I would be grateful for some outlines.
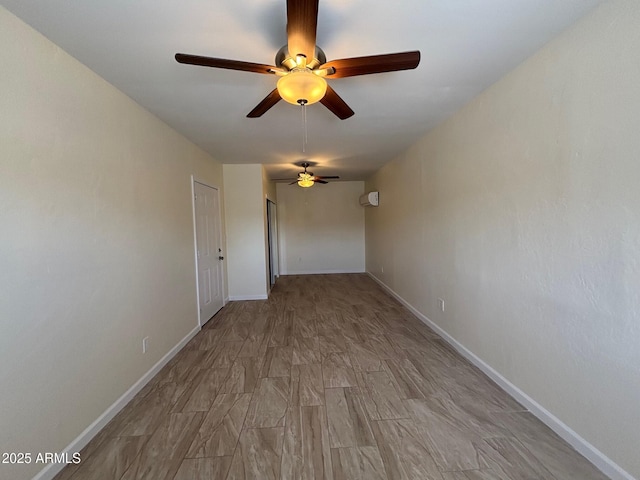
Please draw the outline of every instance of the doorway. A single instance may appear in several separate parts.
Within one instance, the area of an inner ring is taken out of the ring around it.
[[[223,281],[223,254],[222,250],[220,201],[218,189],[193,180],[194,204],[195,241],[197,273],[197,292],[199,308],[199,322],[201,327],[216,313],[224,306]]]
[[[270,200],[267,199],[267,221],[268,227],[267,229],[268,233],[269,269],[270,289],[274,286],[279,274],[278,242],[277,219],[276,204]]]

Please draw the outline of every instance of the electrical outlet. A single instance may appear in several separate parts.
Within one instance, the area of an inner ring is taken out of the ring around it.
[[[438,305],[441,311],[444,312],[445,310],[445,303],[443,299],[442,298],[438,298]]]
[[[149,337],[147,336],[142,339],[142,352],[143,354],[147,352],[149,345]]]

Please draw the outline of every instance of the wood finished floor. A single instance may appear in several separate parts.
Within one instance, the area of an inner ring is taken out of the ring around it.
[[[337,480],[435,480],[602,479],[606,477],[469,363],[364,274],[280,277],[268,301],[229,302],[203,329],[82,451],[82,463],[64,469],[55,480],[140,480],[332,479]]]

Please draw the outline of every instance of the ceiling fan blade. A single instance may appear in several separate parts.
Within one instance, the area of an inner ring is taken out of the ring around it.
[[[329,78],[339,78],[379,73],[411,69],[416,68],[420,61],[420,51],[410,51],[407,52],[350,58],[330,61],[320,66],[319,69],[328,69],[332,68],[336,71]]]
[[[316,183],[325,184],[326,184],[330,183],[329,182],[322,180],[317,179],[313,181]]]
[[[316,176],[315,179],[338,179],[341,177],[337,176]]]
[[[261,116],[265,113],[272,107],[281,100],[280,94],[279,94],[277,89],[275,89],[267,95],[247,116],[249,118],[256,118]]]
[[[273,66],[241,61],[193,55],[178,53],[174,57],[179,63],[226,69],[266,74],[273,73],[279,68]]]
[[[350,117],[354,115],[353,111],[335,91],[331,86],[327,85],[326,95],[320,100],[321,103],[339,118],[343,120]]]
[[[311,62],[315,55],[318,8],[318,0],[287,0],[287,27],[288,49],[289,53],[294,59],[297,55],[301,54],[306,56],[308,62]]]
[[[297,181],[299,180],[296,180],[290,183],[289,184],[289,185],[293,185],[299,182]]]

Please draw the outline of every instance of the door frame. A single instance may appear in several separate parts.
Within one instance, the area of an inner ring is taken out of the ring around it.
[[[197,242],[196,221],[197,223],[196,214],[195,187],[195,183],[201,184],[207,187],[215,189],[218,193],[219,198],[218,207],[218,214],[220,223],[219,236],[219,243],[221,247],[224,247],[223,241],[222,202],[221,189],[217,186],[207,181],[202,180],[191,174],[191,192],[192,214],[193,231],[194,253],[194,260],[196,287],[196,298],[197,324],[201,330],[203,326],[200,309],[200,290],[198,270],[198,253]],[[222,284],[221,286],[223,299],[223,308],[228,301],[224,280],[226,275],[225,262],[221,262],[222,276],[221,280]],[[226,250],[223,248],[223,255]]]
[[[279,258],[277,218],[277,203],[266,197],[267,228],[268,262],[268,274],[269,280],[268,282],[269,290],[271,290],[280,275]],[[272,284],[271,282],[272,276],[274,280]]]

